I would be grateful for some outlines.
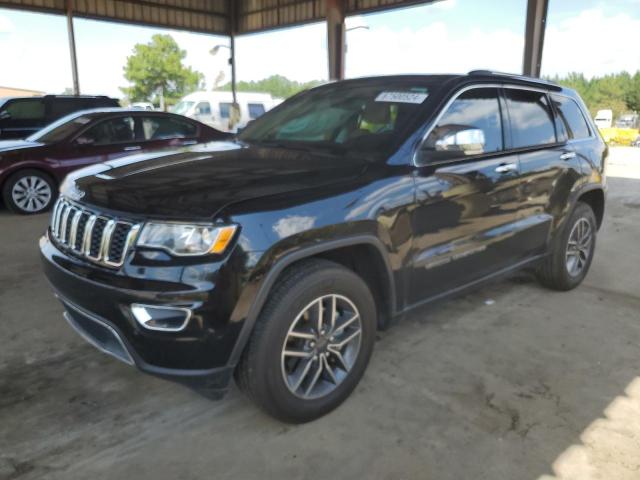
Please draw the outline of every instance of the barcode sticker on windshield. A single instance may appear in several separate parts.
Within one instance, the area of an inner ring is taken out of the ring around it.
[[[375,99],[375,101],[380,102],[405,103],[418,104],[422,103],[428,96],[428,93],[400,92],[388,91],[386,92],[381,92]]]

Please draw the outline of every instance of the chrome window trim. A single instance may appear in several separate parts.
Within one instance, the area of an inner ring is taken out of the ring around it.
[[[466,158],[432,162],[424,164],[420,164],[417,160],[417,156],[422,146],[449,108],[462,94],[470,90],[486,88],[510,89],[530,91],[543,93],[549,96],[553,94],[561,95],[568,98],[572,99],[572,97],[555,91],[552,93],[549,89],[506,83],[479,83],[465,86],[456,91],[443,107],[433,121],[430,127],[421,138],[413,152],[411,164],[415,167],[420,168],[428,166],[434,166],[458,162]],[[530,148],[544,148],[556,146],[565,142],[556,142],[538,146],[505,149],[498,151],[466,157],[468,159],[472,159],[487,155],[498,155],[505,154],[509,155],[518,154],[519,150]],[[505,116],[501,111],[503,128],[504,128]]]

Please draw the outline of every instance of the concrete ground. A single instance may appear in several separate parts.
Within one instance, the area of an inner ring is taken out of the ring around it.
[[[41,273],[36,242],[47,222],[47,216],[19,217],[0,211],[0,479],[251,479],[278,478],[490,480],[512,479],[619,480],[640,479],[640,174],[640,149],[615,149],[612,162],[617,177],[610,179],[609,205],[592,269],[583,286],[567,294],[547,291],[523,274],[428,310],[418,312],[380,336],[369,369],[353,396],[342,407],[324,418],[303,426],[286,426],[263,415],[235,389],[222,402],[210,402],[185,388],[141,374],[92,348],[69,329]]]

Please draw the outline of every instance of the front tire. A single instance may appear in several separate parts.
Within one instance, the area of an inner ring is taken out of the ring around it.
[[[336,263],[318,259],[301,262],[288,269],[277,283],[258,319],[251,337],[236,370],[236,379],[240,388],[267,413],[285,422],[300,423],[313,420],[335,409],[349,396],[363,375],[372,352],[375,340],[376,314],[375,302],[365,282],[355,273]]]
[[[549,288],[561,291],[568,291],[578,286],[585,278],[591,265],[596,245],[597,224],[594,212],[590,206],[583,202],[578,202],[573,212],[569,218],[563,230],[555,240],[552,253],[544,260],[537,273],[540,283]]]
[[[26,215],[36,214],[44,212],[50,209],[56,198],[56,192],[55,183],[50,176],[37,170],[28,169],[16,172],[7,180],[3,188],[3,200],[8,209],[15,213]]]

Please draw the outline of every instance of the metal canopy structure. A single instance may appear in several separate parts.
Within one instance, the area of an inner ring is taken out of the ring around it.
[[[251,33],[321,21],[326,18],[327,0],[73,0],[0,0],[0,7],[37,11],[47,13],[66,15],[70,9],[75,17],[128,23],[223,35]],[[419,4],[430,3],[438,0],[344,0],[344,10],[347,15],[359,14]]]
[[[160,27],[229,36],[231,46],[232,88],[235,96],[235,36],[260,32],[325,20],[327,27],[329,79],[344,79],[345,41],[345,18],[350,15],[363,14],[435,2],[439,0],[0,0],[0,7],[66,15],[69,34],[69,41],[75,93],[79,94],[79,84],[73,27],[74,17]],[[523,58],[523,71],[526,75],[539,76],[549,0],[527,0],[525,47]]]

